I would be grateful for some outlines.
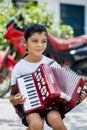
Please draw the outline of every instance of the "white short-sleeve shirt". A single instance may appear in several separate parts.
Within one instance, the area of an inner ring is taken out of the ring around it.
[[[42,64],[46,64],[44,63],[49,64],[52,60],[53,62],[53,60],[43,55],[43,58],[41,59],[42,60],[36,63],[34,63],[28,62],[23,59],[20,60],[14,67],[11,74],[11,85],[15,85],[16,83],[17,78],[24,75],[35,72],[35,70]],[[61,67],[56,61],[52,63],[51,66],[59,67],[60,68]]]

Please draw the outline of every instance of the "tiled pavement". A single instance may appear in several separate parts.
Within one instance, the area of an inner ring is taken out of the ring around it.
[[[4,98],[2,99],[1,97],[0,102],[0,130],[26,130],[26,127],[21,124],[21,122],[18,117],[15,113],[14,109],[10,103],[9,104],[8,98]],[[87,99],[85,99],[82,103],[73,109],[72,111],[67,114],[65,119],[64,120],[66,127],[67,125],[68,130],[87,130]],[[45,125],[44,130],[51,130],[51,128],[46,125],[46,122]]]

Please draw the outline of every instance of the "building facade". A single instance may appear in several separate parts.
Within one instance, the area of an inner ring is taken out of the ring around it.
[[[61,19],[62,20],[64,24],[70,25],[74,28],[75,36],[82,35],[82,34],[86,34],[87,32],[87,0],[39,0],[39,2],[45,1],[48,2],[48,8],[53,10],[55,15],[55,19],[57,20]]]

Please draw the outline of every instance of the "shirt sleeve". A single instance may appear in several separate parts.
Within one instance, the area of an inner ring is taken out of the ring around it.
[[[11,73],[11,86],[16,84],[16,81],[19,76],[20,78],[20,74],[19,74],[17,69],[15,68],[14,68]]]

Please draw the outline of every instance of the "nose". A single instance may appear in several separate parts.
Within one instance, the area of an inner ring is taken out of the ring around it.
[[[40,42],[39,41],[38,46],[42,46],[42,43]]]

